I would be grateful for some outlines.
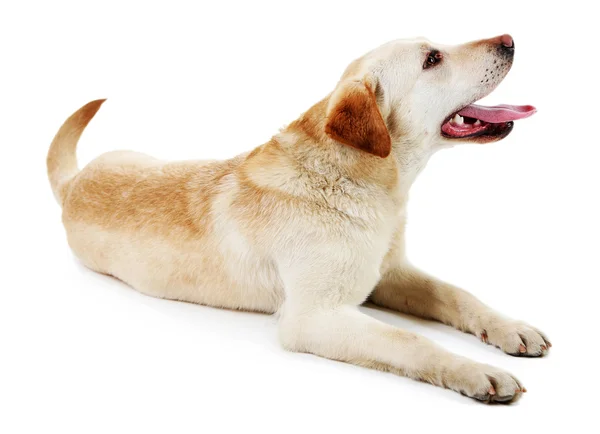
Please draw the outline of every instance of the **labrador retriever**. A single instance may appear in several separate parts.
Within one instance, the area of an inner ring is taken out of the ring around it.
[[[533,106],[481,106],[473,103],[490,93],[511,69],[515,48],[511,36],[506,35],[456,46],[437,45],[425,39],[392,41],[350,63],[334,90],[263,145],[227,161],[164,162],[136,152],[121,151],[104,154],[79,171],[74,151],[81,134],[104,100],[91,101],[66,120],[52,142],[47,159],[48,173],[53,192],[63,210],[63,220],[70,247],[87,267],[122,280],[146,295],[219,307],[279,314],[280,343],[287,349],[392,372],[438,385],[486,402],[512,402],[526,390],[509,372],[453,354],[427,339],[379,321],[359,311],[358,306],[367,301],[391,309],[446,323],[516,356],[543,356],[551,345],[543,333],[528,324],[502,316],[465,291],[415,269],[405,256],[404,240],[407,197],[410,186],[435,150],[462,142],[497,142],[511,132],[514,121],[534,114]]]

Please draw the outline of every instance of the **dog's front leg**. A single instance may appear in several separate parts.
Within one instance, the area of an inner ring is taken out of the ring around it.
[[[551,344],[541,331],[523,322],[509,319],[494,311],[468,292],[426,274],[407,263],[406,263],[390,269],[380,281],[371,295],[369,300],[377,305],[418,316],[439,321],[480,337],[482,341],[495,345],[509,354],[520,356],[540,356],[546,353]]]
[[[354,306],[345,305],[334,308],[316,309],[299,314],[285,310],[280,323],[280,336],[283,344],[288,350],[310,353],[332,359],[391,372],[451,389],[470,397],[487,402],[510,402],[518,398],[525,390],[514,376],[500,369],[473,361],[449,352],[427,339],[376,320],[362,313]]]
[[[508,402],[517,398],[524,389],[511,374],[497,368],[479,363],[451,353],[425,338],[379,321],[360,312],[357,306],[362,303],[379,278],[378,268],[364,259],[357,259],[355,253],[337,251],[336,257],[349,259],[348,263],[328,260],[331,256],[316,252],[304,256],[291,266],[280,265],[286,292],[286,300],[280,312],[279,328],[281,341],[284,347],[293,351],[310,353],[332,359],[392,372],[448,388],[477,399],[487,401]]]

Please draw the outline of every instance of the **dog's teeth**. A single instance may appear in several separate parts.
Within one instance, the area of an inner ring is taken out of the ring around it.
[[[474,126],[480,126],[481,124],[480,120],[476,120],[476,123],[475,121]]]
[[[464,121],[463,117],[458,114],[457,113],[453,119],[453,122],[458,125],[460,125],[464,124]]]

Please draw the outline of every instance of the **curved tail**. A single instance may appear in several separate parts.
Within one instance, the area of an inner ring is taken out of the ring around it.
[[[76,156],[76,146],[83,131],[87,125],[97,112],[105,99],[101,99],[90,102],[82,107],[70,116],[63,124],[52,141],[47,157],[47,169],[50,182],[54,195],[61,206],[64,201],[66,188],[69,182],[79,171]]]

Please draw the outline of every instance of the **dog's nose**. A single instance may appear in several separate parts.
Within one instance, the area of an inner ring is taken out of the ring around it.
[[[509,35],[507,34],[503,34],[505,35],[500,36],[500,42],[502,45],[503,46],[507,48],[513,48],[515,47],[513,38]]]

